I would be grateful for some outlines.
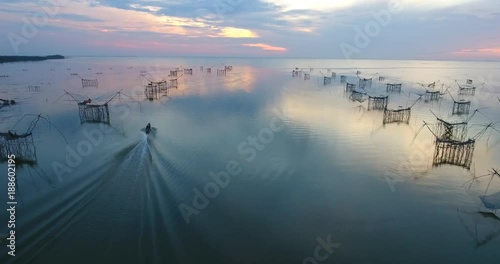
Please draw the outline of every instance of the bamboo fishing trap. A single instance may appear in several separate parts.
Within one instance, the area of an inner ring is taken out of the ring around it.
[[[29,163],[37,163],[36,148],[34,143],[33,136],[31,132],[24,133],[22,134],[18,134],[9,130],[8,132],[0,132],[0,160],[4,161],[7,160],[8,155],[15,155],[16,160],[23,161]]]
[[[77,76],[81,79],[82,87],[83,88],[91,87],[92,88],[98,88],[98,80],[96,79],[86,79],[82,78],[78,75],[75,76]]]
[[[74,95],[66,91],[67,96],[68,95],[76,102],[78,106],[78,110],[81,124],[86,123],[97,123],[110,124],[109,102],[110,102],[122,91],[120,91],[115,94],[108,100],[101,104],[93,103],[91,99],[84,100],[80,100],[76,99]]]
[[[416,103],[420,100],[421,100],[422,96],[418,96],[420,97],[412,103],[413,104],[408,107],[404,108],[401,106],[397,109],[388,109],[387,106],[384,110],[383,121],[383,125],[393,123],[402,124],[400,123],[409,124],[411,117],[411,110]]]
[[[36,127],[41,119],[51,124],[49,120],[41,115],[26,114],[16,124],[13,129],[6,132],[0,132],[0,161],[4,161],[8,160],[8,155],[15,155],[16,163],[23,164],[30,164],[32,165],[37,163],[36,146],[33,137],[33,132]],[[17,133],[15,129],[18,124],[27,116],[34,116],[34,119],[30,122],[28,127],[25,132],[21,133]],[[63,134],[58,130],[62,137],[67,142]]]
[[[409,124],[409,123],[411,116],[411,108],[409,107],[407,108],[393,109],[389,109],[385,108],[384,111],[383,120],[383,124],[397,123],[398,124],[402,123]]]
[[[386,88],[386,92],[394,92],[401,93],[402,84],[387,83]]]
[[[435,138],[435,149],[433,159],[433,166],[448,165],[455,165],[469,170],[471,167],[476,142],[484,135],[489,128],[491,128],[500,133],[494,126],[493,123],[487,125],[473,137],[468,137],[468,123],[473,116],[472,114],[466,121],[460,122],[448,122],[438,117],[433,113],[436,117],[438,122],[437,123],[434,131],[424,120],[424,124],[420,130],[425,126],[428,128]],[[475,113],[479,111],[476,110]]]
[[[332,78],[327,76],[320,71],[320,72],[323,76],[323,85],[326,85],[324,86],[331,84],[332,82]]]
[[[383,110],[387,107],[388,101],[389,96],[369,96],[368,99],[368,110]]]
[[[371,78],[364,78],[360,77],[361,72],[359,71],[357,71],[356,74],[359,79],[358,84],[358,86],[360,89],[371,88],[373,79],[379,73],[375,73]]]
[[[462,86],[457,81],[456,83],[459,89],[458,90],[458,94],[461,95],[475,95],[476,91],[476,86],[473,86],[473,82],[471,79],[467,79],[466,82],[466,84]]]
[[[458,100],[457,100],[452,96],[451,92],[448,91],[449,94],[453,101],[452,114],[452,115],[456,115],[469,114],[471,105],[471,101],[462,99]]]

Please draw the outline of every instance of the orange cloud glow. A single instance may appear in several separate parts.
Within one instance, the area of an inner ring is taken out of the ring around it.
[[[254,32],[250,30],[238,28],[230,27],[226,27],[221,29],[221,31],[218,35],[218,36],[230,38],[258,38],[259,36]]]

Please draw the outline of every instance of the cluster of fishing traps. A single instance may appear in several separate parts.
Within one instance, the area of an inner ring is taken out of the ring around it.
[[[356,81],[352,81],[352,77],[348,79],[347,75],[341,75],[340,82],[344,84],[344,93],[349,100],[359,103],[368,102],[367,111],[383,111],[382,125],[393,124],[410,124],[412,108],[421,100],[427,103],[440,102],[445,95],[449,95],[452,99],[451,116],[461,117],[467,116],[466,120],[450,121],[436,116],[437,122],[433,125],[424,122],[424,124],[415,137],[416,137],[423,127],[428,127],[434,135],[434,142],[435,146],[433,158],[433,166],[439,166],[445,164],[459,166],[467,169],[471,168],[476,142],[490,129],[497,131],[493,122],[483,125],[484,128],[475,135],[470,137],[468,135],[470,125],[469,122],[476,113],[482,113],[476,110],[471,114],[471,100],[467,97],[475,96],[477,88],[471,79],[467,79],[463,86],[456,81],[450,85],[446,85],[438,81],[426,84],[418,83],[423,89],[412,89],[418,97],[404,106],[400,105],[395,108],[389,108],[389,101],[391,94],[403,94],[403,84],[396,82],[385,82],[385,95],[379,95],[373,94],[372,87],[376,74],[370,77],[361,77],[361,72],[356,70]],[[306,70],[296,67],[292,72],[293,77],[304,76],[304,80],[310,80],[313,69]],[[332,73],[331,78],[320,71],[323,86],[329,84],[336,74]],[[385,81],[385,77],[379,75],[377,84],[380,88],[381,83]],[[451,91],[456,89],[458,100],[453,96]],[[435,89],[439,85],[442,89]],[[410,90],[408,97],[412,94]]]
[[[375,95],[370,89],[374,82],[374,78],[361,78],[358,70],[356,82],[342,74],[339,82],[344,85],[344,93],[352,102],[363,103],[368,100],[367,111],[383,111],[383,117],[382,126],[393,123],[398,124],[410,124],[412,107],[420,101],[433,105],[438,103],[440,107],[446,94],[451,98],[449,108],[449,118],[440,118],[432,112],[436,118],[436,124],[428,124],[424,120],[424,124],[415,135],[415,140],[421,130],[426,126],[434,136],[433,144],[434,152],[432,158],[433,167],[445,165],[457,166],[471,171],[476,145],[489,129],[500,133],[495,127],[495,123],[477,109],[471,113],[471,97],[476,95],[477,88],[470,79],[466,79],[466,84],[462,85],[455,81],[456,87],[452,85],[446,86],[438,81],[426,84],[419,84],[423,89],[412,89],[408,93],[408,99],[412,92],[419,96],[412,102],[407,102],[406,106],[400,106],[392,109],[388,106],[391,95],[404,93],[402,83],[394,82],[388,82],[383,85],[380,83],[385,81],[385,77],[379,75],[378,82],[378,88],[385,85],[385,95]],[[492,215],[500,220],[500,192],[488,194],[492,178],[500,179],[499,170],[492,169],[491,173],[484,176],[490,176],[491,179],[483,195],[479,195],[480,201],[479,213],[488,215]],[[477,226],[470,232],[476,239],[478,246],[485,244],[496,236],[500,236],[500,228],[492,234],[488,234],[483,239],[478,235]],[[491,122],[483,125],[469,123],[476,113],[482,114]],[[293,77],[304,76],[304,80],[310,80],[312,71],[306,72],[297,68],[291,72]],[[324,86],[330,83],[327,75],[319,76]],[[452,90],[456,91],[456,95],[452,94]],[[442,89],[435,89],[439,85]],[[470,136],[472,130],[474,134]],[[478,178],[474,177],[472,181]]]
[[[18,164],[26,164],[37,165],[37,159],[35,142],[33,136],[33,132],[39,120],[44,120],[50,123],[48,119],[41,115],[24,115],[18,123],[27,116],[34,116],[27,130],[19,133],[16,129],[17,123],[14,128],[0,133],[0,162],[6,162],[8,155],[15,155]],[[109,106],[110,102],[118,96],[125,96],[130,97],[120,91],[107,97],[110,99],[97,98],[93,99],[66,91],[58,100],[68,94],[78,106],[78,111],[81,124],[86,123],[95,123],[110,124],[110,113]],[[168,78],[158,81],[152,81],[147,76],[147,71],[141,71],[140,77],[148,81],[144,88],[145,97],[150,100],[157,99],[163,94],[168,96],[169,89],[177,89],[179,85],[178,79],[185,75],[193,75],[193,68],[183,68],[182,66],[169,71]],[[81,81],[81,88],[99,88],[99,83],[97,79],[91,79],[81,78],[79,74],[74,72],[69,75],[78,77]],[[217,69],[217,75],[225,75],[233,70],[232,66],[223,64],[223,69]],[[15,100],[4,99],[0,99],[0,108],[6,106],[11,106],[16,104]],[[40,85],[29,85],[27,91],[34,92],[39,92],[41,88]],[[208,67],[200,66],[201,73],[205,70],[209,75],[212,71],[212,66]],[[102,72],[97,72],[96,75],[102,75]],[[10,76],[0,76],[2,78],[7,78]],[[87,69],[92,72],[92,67]],[[127,67],[130,70],[134,67]],[[60,131],[62,137],[66,140]],[[67,68],[68,71],[72,69]]]
[[[193,75],[193,68],[184,68],[181,66],[169,71],[169,75],[166,77],[170,77],[169,81],[165,78],[159,81],[153,81],[147,76],[145,72],[140,76],[148,81],[148,83],[145,87],[144,94],[148,100],[153,100],[158,99],[163,96],[169,96],[168,94],[169,90],[173,89],[177,89],[179,84],[178,80],[184,75]],[[232,66],[229,66],[222,64],[225,67],[222,69],[217,69],[217,76],[226,76],[226,74],[232,70]],[[206,73],[211,74],[212,70],[212,66],[206,67],[204,65],[199,67],[200,72],[203,72],[206,68]]]
[[[0,162],[4,162],[7,161],[9,155],[15,155],[16,159],[16,163],[21,165],[25,164],[32,165],[36,165],[37,161],[36,148],[33,136],[33,131],[37,126],[40,120],[42,120],[50,124],[50,121],[45,117],[41,115],[37,115],[27,114],[22,117],[16,124],[13,128],[5,132],[0,132]],[[25,131],[19,132],[16,128],[21,121],[27,117],[33,117],[31,121],[29,122],[28,127]],[[65,141],[66,140],[62,134],[61,135]]]
[[[469,122],[475,114],[480,112],[477,110],[464,121],[448,121],[438,117],[433,113],[435,115],[437,122],[433,125],[427,124],[424,120],[424,124],[419,131],[424,127],[427,127],[434,136],[435,148],[433,159],[433,166],[448,165],[453,165],[465,168],[469,170],[471,168],[475,146],[478,140],[486,133],[488,129],[492,129],[500,133],[494,126],[494,123],[489,123],[475,135],[471,137],[468,134],[470,126]]]

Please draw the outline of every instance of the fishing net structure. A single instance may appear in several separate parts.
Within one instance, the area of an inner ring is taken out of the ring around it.
[[[82,88],[90,87],[94,87],[97,88],[98,86],[98,80],[96,79],[81,79],[82,84]]]
[[[163,80],[162,81],[154,82],[150,82],[150,85],[156,86],[157,87],[159,91],[164,91],[168,89],[169,88],[169,84],[168,86],[167,81]]]
[[[368,110],[383,110],[387,107],[388,101],[388,96],[369,96],[368,101]]]
[[[460,210],[456,209],[462,223],[472,238],[474,238],[477,247],[483,246],[496,239],[500,234],[500,191],[489,193],[490,188],[495,179],[500,179],[500,174],[498,170],[493,168],[487,174],[479,176],[474,175],[474,177],[470,180],[469,191],[473,184],[479,182],[480,178],[488,177],[490,178],[483,194],[479,196],[480,203],[477,211],[460,213]]]
[[[110,124],[110,119],[109,108],[108,104],[122,91],[120,91],[115,94],[108,100],[101,104],[93,103],[91,99],[84,100],[80,100],[76,99],[75,95],[74,95],[66,91],[64,92],[71,97],[76,102],[77,102],[80,120],[81,124],[86,123],[97,123]]]
[[[372,78],[360,78],[359,81],[359,87],[362,88],[360,89],[371,88],[372,82]]]
[[[459,86],[459,95],[475,95],[476,89],[476,87],[470,87],[464,86],[466,87]]]
[[[324,73],[320,71],[320,72],[323,76],[323,85],[327,85],[332,83],[332,77],[326,76],[328,75],[322,74]]]
[[[385,79],[385,77],[381,76],[379,76],[378,80],[380,81],[384,81]]]
[[[476,88],[477,87],[473,86],[473,82],[471,79],[467,79],[466,82],[466,84],[462,86],[463,85],[458,84],[458,81],[457,84],[459,89],[458,91],[459,95],[475,95],[476,89]]]
[[[172,79],[170,80],[169,81],[169,87],[166,88],[178,88],[178,79]]]
[[[226,74],[226,70],[224,69],[225,70],[221,70],[217,69],[217,75],[220,76],[225,76]]]
[[[368,78],[366,78],[360,77],[361,72],[358,70],[356,73],[357,77],[359,78],[358,85],[360,89],[371,88],[373,79],[378,73],[374,74],[372,77]]]
[[[356,101],[361,103],[365,101],[365,99],[366,93],[363,91],[358,91],[354,89],[352,89],[350,94],[349,99],[353,101]]]
[[[335,72],[331,72],[331,78],[334,78],[332,79],[336,78],[336,73]]]
[[[441,94],[440,91],[428,90],[426,90],[425,96],[425,100],[428,101],[438,101],[440,97]]]
[[[302,70],[299,70],[298,68],[294,68],[296,69],[292,70],[292,77],[297,77],[302,76]]]
[[[345,92],[346,90],[346,92],[350,92],[354,90],[356,88],[356,84],[354,84],[346,82]]]
[[[170,77],[177,77],[178,75],[178,71],[176,70],[170,70],[169,78]]]
[[[481,201],[484,208],[485,209],[481,212],[491,213],[493,214],[500,219],[500,215],[497,213],[500,213],[499,208],[500,210],[500,192],[498,192],[488,195],[487,194],[493,178],[499,178],[500,180],[500,173],[496,169],[492,169],[491,174],[491,178],[487,187],[483,195],[479,197]]]
[[[450,165],[454,165],[470,169],[472,162],[473,155],[476,141],[473,139],[469,139],[465,141],[461,141],[441,139],[437,138],[433,160],[433,166],[438,166],[446,164]]]
[[[149,82],[145,85],[145,89],[144,91],[145,95],[148,100],[153,100],[158,99],[162,96],[164,95],[168,96],[168,94],[169,90],[174,88],[177,89],[178,87],[178,79],[182,77],[185,74],[182,74],[176,78],[168,80],[163,79],[160,81],[153,81],[149,78],[144,75],[140,76]],[[177,71],[173,71],[176,74],[173,74],[177,76]],[[171,73],[169,76],[172,75],[172,74],[172,70]]]
[[[348,78],[344,75],[341,75],[340,77],[340,81],[341,83],[345,83],[347,79]]]
[[[434,82],[429,84],[416,83],[421,86],[425,89],[424,98],[426,102],[435,101],[439,101],[439,100],[441,97],[441,91],[437,90],[435,90],[435,87],[437,82]]]
[[[224,70],[229,71],[227,72],[232,71],[233,67],[232,66],[228,66],[224,65]]]
[[[17,161],[21,161],[27,163],[37,163],[36,148],[34,143],[33,136],[31,132],[22,134],[17,134],[11,131],[7,132],[0,132],[0,160],[4,161],[7,160],[8,155],[15,155]]]
[[[411,116],[411,107],[406,108],[394,109],[389,109],[385,108],[384,111],[383,120],[383,124],[397,123],[398,124],[402,123],[409,124],[409,123]]]
[[[465,99],[455,100],[456,99],[452,96],[451,92],[448,91],[449,94],[453,101],[452,115],[456,115],[469,114],[470,111],[471,101],[463,100]]]
[[[191,68],[189,69],[184,69],[183,73],[184,71],[184,74],[188,75],[192,75],[193,74],[193,70]]]
[[[470,111],[471,101],[466,101],[462,99],[463,100],[455,101],[454,102],[452,110],[452,114],[454,115],[469,114]]]
[[[169,80],[169,82],[165,81],[165,80],[157,82],[151,82],[145,86],[145,94],[146,98],[150,100],[159,99],[160,95],[165,92],[169,92],[168,91],[169,88],[174,87],[171,85],[175,85],[175,88],[177,88],[177,79],[172,79],[174,80]]]
[[[399,93],[401,92],[402,84],[397,84],[387,83],[386,88],[386,92],[395,92]]]
[[[304,75],[304,80],[309,80],[310,78],[310,74],[306,73]]]
[[[6,132],[0,132],[0,161],[4,162],[8,160],[8,155],[15,155],[16,163],[19,164],[28,164],[33,165],[37,163],[36,146],[33,137],[33,131],[36,127],[41,119],[51,124],[49,120],[41,115],[26,114],[17,122],[13,129]],[[28,128],[22,133],[18,133],[15,129],[18,124],[26,117],[33,116],[35,117],[29,124]],[[67,142],[62,133],[58,130],[61,135],[67,143]]]
[[[414,105],[420,100],[421,100],[422,96],[421,96],[413,102],[409,107],[404,108],[401,106],[397,109],[388,109],[387,106],[384,110],[383,121],[383,125],[384,125],[392,123],[402,124],[400,123],[409,124],[409,123],[411,116],[411,110]]]
[[[435,126],[435,133],[437,138],[441,140],[454,141],[465,141],[467,137],[468,131],[468,122],[448,122],[442,119],[437,118],[437,123]]]
[[[211,73],[212,72],[212,68],[211,67],[207,67],[206,70],[207,73]]]
[[[78,104],[80,120],[82,124],[85,123],[99,123],[110,124],[110,118],[108,104],[106,103],[101,105],[84,103],[80,102]]]
[[[39,92],[40,90],[40,86],[36,85],[32,85],[34,86],[28,86],[28,91]]]
[[[431,129],[429,125],[424,121],[424,124],[420,130],[425,126],[431,131],[435,138],[435,150],[433,160],[433,166],[437,166],[446,164],[459,166],[470,170],[476,142],[485,134],[487,130],[491,128],[500,133],[495,127],[493,123],[487,125],[473,137],[468,137],[468,123],[470,120],[478,110],[465,121],[452,123],[439,118],[433,113],[437,119],[437,124],[435,125],[435,129]]]

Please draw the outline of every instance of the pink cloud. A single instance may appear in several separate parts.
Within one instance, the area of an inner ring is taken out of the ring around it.
[[[469,49],[463,49],[459,51],[453,52],[453,54],[461,56],[480,56],[478,57],[487,56],[492,56],[497,57],[495,56],[500,56],[500,47],[498,48],[489,48]]]
[[[276,46],[274,46],[262,43],[257,43],[255,44],[242,44],[242,46],[251,47],[261,48],[262,50],[269,51],[286,52],[287,50],[287,48]]]

